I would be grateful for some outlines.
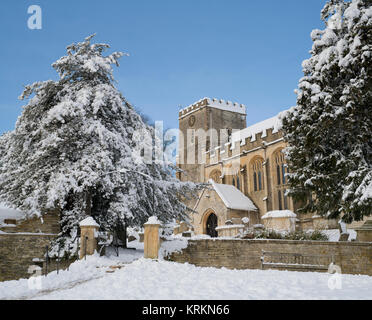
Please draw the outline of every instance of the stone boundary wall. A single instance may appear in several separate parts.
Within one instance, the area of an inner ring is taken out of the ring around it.
[[[349,274],[362,274],[372,276],[372,243],[358,242],[335,242],[313,241],[270,240],[263,239],[253,240],[204,239],[202,240],[189,240],[188,247],[180,252],[174,253],[167,258],[170,261],[182,263],[188,263],[203,267],[215,267],[219,268],[223,267],[231,269],[260,269],[262,250],[285,253],[298,253],[308,255],[323,255],[330,256],[334,255],[335,263],[341,267],[342,273]]]
[[[29,266],[34,265],[32,261],[35,258],[44,259],[45,247],[50,245],[50,243],[56,236],[52,234],[33,234],[11,233],[0,234],[0,281],[15,280],[23,278],[29,278],[28,270]],[[56,269],[55,263],[52,262],[48,270],[52,271]],[[61,269],[67,267],[69,263],[61,262]]]
[[[60,222],[59,214],[59,210],[50,210],[45,214],[43,214],[42,219],[36,217],[29,219],[16,221],[16,225],[10,226],[4,225],[0,226],[0,231],[8,233],[43,233],[58,234],[60,231],[59,220]]]

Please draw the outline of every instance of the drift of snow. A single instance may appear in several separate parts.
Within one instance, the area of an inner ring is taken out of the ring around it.
[[[335,242],[339,241],[340,235],[340,231],[337,229],[330,229],[328,230],[321,230],[321,234],[322,233],[328,236],[328,241]],[[349,235],[348,241],[352,241],[356,240],[357,236],[357,232],[356,231],[352,229],[348,229],[347,232]]]
[[[182,237],[173,236],[168,238],[168,241],[166,241],[162,242],[159,252],[159,259],[163,259],[168,256],[175,252],[180,252],[188,246],[188,241],[186,238]]]

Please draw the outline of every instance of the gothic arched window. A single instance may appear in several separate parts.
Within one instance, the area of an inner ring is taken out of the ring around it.
[[[286,173],[288,173],[288,170],[284,155],[282,151],[283,150],[279,150],[274,153],[273,158],[273,168],[274,172],[273,173],[274,176],[272,181],[276,181],[277,199],[277,203],[279,210],[285,210],[289,208],[288,198],[286,194],[286,186],[287,182]]]
[[[261,158],[257,158],[251,162],[251,170],[253,177],[253,190],[256,191],[260,191],[264,189],[264,185],[263,181],[264,177],[263,172],[263,159]]]
[[[286,163],[285,162],[284,155],[281,150],[279,151],[277,151],[274,155],[274,159],[276,168],[276,177],[277,185],[283,185],[287,183],[286,176],[285,176],[287,172],[288,172]]]

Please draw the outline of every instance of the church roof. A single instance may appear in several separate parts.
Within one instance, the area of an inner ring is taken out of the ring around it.
[[[262,137],[267,137],[267,129],[273,129],[273,133],[277,133],[281,129],[282,125],[281,116],[288,111],[284,111],[275,116],[252,125],[244,129],[237,131],[232,134],[232,142],[234,143],[238,141],[244,141],[248,138],[251,138],[251,141],[256,141],[256,134],[262,133]]]
[[[226,206],[227,208],[236,210],[253,211],[257,211],[257,207],[253,203],[252,201],[233,185],[219,184],[215,183],[211,178],[209,181],[219,196]]]

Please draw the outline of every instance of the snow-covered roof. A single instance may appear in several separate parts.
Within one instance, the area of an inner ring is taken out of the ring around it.
[[[284,217],[292,218],[296,218],[297,216],[296,214],[289,210],[278,210],[274,211],[270,211],[265,214],[261,219],[278,218],[286,218]]]
[[[0,225],[3,224],[5,219],[9,219],[20,220],[24,219],[26,216],[26,214],[25,213],[18,210],[11,209],[4,205],[5,204],[0,203]]]
[[[180,114],[182,117],[188,115],[190,112],[198,110],[198,107],[206,106],[218,109],[239,113],[245,115],[246,113],[246,106],[242,104],[236,103],[234,103],[230,101],[226,101],[222,99],[210,98],[206,97],[198,101],[187,107],[180,110]]]
[[[91,217],[89,217],[85,219],[79,223],[80,227],[84,226],[87,227],[92,226],[99,227],[99,224]]]
[[[244,129],[237,131],[232,134],[232,142],[243,141],[248,138],[251,138],[251,141],[256,141],[256,134],[262,133],[262,137],[267,137],[267,129],[273,129],[272,133],[277,133],[282,127],[281,116],[288,111],[283,111],[277,115],[263,121],[259,122]]]
[[[214,189],[225,204],[227,208],[236,210],[253,211],[257,211],[256,207],[250,199],[234,186],[230,185],[223,184],[219,184],[215,183],[211,178],[209,181],[212,185]]]

